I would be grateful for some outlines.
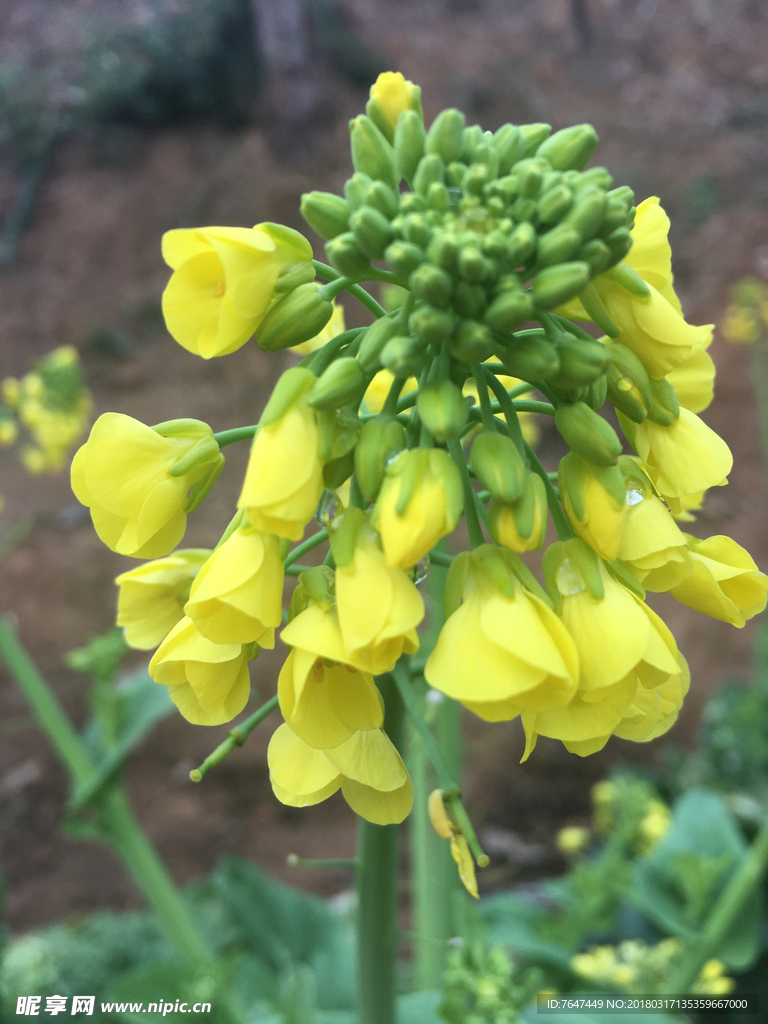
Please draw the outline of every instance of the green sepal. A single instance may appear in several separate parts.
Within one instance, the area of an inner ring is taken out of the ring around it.
[[[274,288],[276,295],[289,292],[302,285],[312,283],[316,277],[316,272],[314,267],[311,263],[305,262],[297,265],[280,276],[275,284]]]
[[[215,465],[223,458],[218,444],[211,434],[198,440],[190,450],[168,469],[169,475],[174,478],[183,477],[196,467],[210,463]]]
[[[539,236],[536,261],[537,269],[548,267],[564,263],[573,255],[582,242],[582,238],[576,229],[561,223],[548,231],[544,234]]]
[[[426,136],[423,120],[416,111],[406,110],[401,113],[396,124],[394,135],[394,153],[397,176],[404,179],[411,187],[416,169],[423,155]]]
[[[383,481],[387,465],[406,445],[406,437],[404,428],[397,420],[380,416],[363,424],[359,440],[354,450],[355,471],[357,482],[366,501],[370,503],[375,501]]]
[[[203,438],[212,436],[212,431],[210,425],[203,421],[191,418],[180,418],[155,424],[151,429],[163,437]]]
[[[575,537],[566,542],[568,553],[568,557],[572,559],[592,597],[599,600],[605,597],[604,585],[599,570],[600,561],[599,557],[589,545],[579,537]]]
[[[509,436],[484,429],[474,440],[471,447],[469,464],[475,475],[492,496],[510,503],[515,502],[523,493],[526,482],[526,467],[516,446]]]
[[[607,372],[608,394],[613,405],[633,421],[640,424],[645,420],[653,403],[653,397],[650,379],[642,363],[635,353],[619,342],[607,346],[611,359],[611,364]]]
[[[334,360],[319,377],[308,398],[308,405],[316,409],[330,409],[339,408],[357,399],[362,398],[367,382],[363,370],[355,357],[343,356]]]
[[[380,353],[388,341],[397,334],[400,328],[397,320],[387,316],[380,319],[366,329],[359,347],[357,358],[360,364],[366,372],[370,372],[380,366]]]
[[[610,338],[617,338],[621,332],[609,315],[595,286],[591,283],[579,294],[579,298],[587,314],[594,323]]]
[[[621,441],[609,423],[582,401],[560,407],[555,414],[555,425],[563,438],[571,449],[597,465],[615,465],[622,449]]]
[[[612,577],[641,600],[645,600],[646,596],[646,590],[637,578],[624,563],[617,559],[612,561],[603,561],[606,567]]]
[[[363,511],[354,507],[348,507],[329,524],[329,540],[333,556],[337,566],[343,568],[350,564],[353,558],[358,534],[365,523],[365,515]]]
[[[216,482],[225,464],[225,457],[220,453],[218,461],[213,463],[210,468],[195,484],[188,495],[184,510],[188,514],[196,510],[210,491]]]
[[[326,463],[323,468],[323,481],[326,488],[334,490],[342,486],[350,477],[354,470],[354,450],[351,450],[339,457]]]
[[[589,265],[592,274],[596,276],[603,273],[609,266],[611,259],[611,251],[605,242],[600,239],[594,238],[589,241],[582,244],[577,251],[575,255],[578,260],[585,262]]]
[[[351,214],[349,221],[355,241],[361,252],[371,259],[381,259],[393,238],[392,226],[386,216],[373,206],[363,205]]]
[[[298,584],[304,590],[306,597],[322,606],[329,607],[335,600],[335,573],[328,565],[320,565],[302,572],[298,577]],[[289,618],[293,617],[289,610]],[[304,606],[308,606],[308,600]]]
[[[218,550],[229,538],[235,532],[243,525],[250,525],[247,515],[247,509],[243,508],[237,511],[226,528],[216,545],[214,550]],[[178,551],[174,554],[182,555],[186,552]]]
[[[543,268],[535,275],[532,288],[532,297],[535,304],[541,308],[547,310],[559,305],[576,296],[586,287],[590,279],[590,269],[588,264],[582,261],[571,261]]]
[[[550,125],[545,123],[531,123],[533,124],[521,125],[519,129],[526,143],[526,156],[530,157],[537,152],[543,143],[550,135],[552,130]]]
[[[526,590],[537,597],[550,608],[554,608],[551,598],[522,559],[518,553],[505,548],[503,549],[505,559],[509,567]],[[532,474],[532,479],[544,485],[542,480],[536,474]]]
[[[586,385],[582,388],[583,392],[581,399],[595,411],[599,411],[605,403],[607,396],[607,378],[605,372],[595,380]]]
[[[331,301],[325,297],[322,286],[312,282],[296,287],[277,303],[271,307],[254,334],[254,339],[260,348],[267,351],[278,351],[300,344],[314,337],[327,325],[333,313],[333,306]]]
[[[245,655],[247,661],[252,661],[257,659],[261,650],[261,648],[257,641],[253,641],[243,645],[243,652]]]
[[[546,224],[553,224],[561,221],[573,204],[573,192],[567,185],[559,184],[547,190],[538,201],[538,213],[540,222]]]
[[[470,554],[473,560],[488,576],[499,593],[508,598],[513,599],[517,596],[518,583],[515,575],[511,570],[506,557],[508,549],[490,544],[483,544],[474,549]]]
[[[330,462],[341,458],[354,448],[358,441],[362,428],[361,421],[355,416],[348,415],[331,410],[325,409],[316,413],[320,437],[319,451],[324,462]]]
[[[436,154],[447,163],[458,160],[462,153],[465,122],[465,115],[455,108],[448,108],[437,115],[426,135],[425,150],[426,154]]]
[[[444,593],[444,615],[446,619],[460,607],[471,563],[471,552],[462,550],[453,560],[446,575]]]
[[[387,468],[386,475],[399,475],[401,479],[400,491],[395,509],[398,516],[402,516],[406,513],[411,500],[427,468],[428,458],[428,450],[420,448],[403,451]]]
[[[260,426],[265,427],[281,419],[294,404],[313,387],[317,379],[311,371],[303,367],[297,366],[285,371],[278,380],[274,388],[260,419]]]
[[[315,190],[302,195],[300,206],[301,215],[313,230],[325,240],[329,240],[347,230],[350,208],[346,200],[336,194]]]
[[[577,192],[573,206],[564,218],[562,223],[578,231],[583,241],[591,239],[601,228],[605,214],[607,202],[604,191],[595,185]]]
[[[626,489],[622,472],[618,464],[611,466],[598,466],[573,451],[562,458],[558,468],[558,487],[562,498],[567,494],[576,519],[581,523],[585,523],[586,515],[583,503],[583,494],[584,480],[588,473],[596,479],[600,485],[619,507],[625,504]]]
[[[459,436],[469,417],[469,410],[467,402],[459,388],[449,380],[430,382],[419,390],[416,405],[418,416],[437,442],[443,442],[451,438]]]
[[[393,148],[368,115],[360,115],[350,121],[350,131],[352,162],[355,170],[367,174],[372,178],[380,179],[393,188],[397,187],[399,179],[396,174]]]
[[[654,488],[652,483],[647,475],[644,471],[636,458],[632,456],[623,455],[619,457],[618,464],[625,479],[638,483],[643,491],[654,493]]]
[[[562,596],[557,585],[556,579],[558,570],[567,553],[566,541],[556,541],[548,546],[545,550],[542,557],[542,572],[544,579],[546,592],[555,611],[559,614],[562,608]]]
[[[456,284],[453,301],[453,309],[460,317],[475,321],[479,320],[483,315],[488,305],[486,290],[480,285],[472,284],[466,281],[460,281]]]
[[[680,405],[673,386],[664,378],[658,380],[651,378],[650,385],[652,396],[652,403],[647,415],[651,421],[663,426],[670,426],[680,416]]]
[[[376,180],[370,184],[365,193],[365,204],[379,210],[389,221],[398,213],[400,196],[397,192],[380,180]]]
[[[516,183],[520,198],[535,201],[539,195],[543,178],[543,172],[539,163],[532,159],[524,159],[517,164],[515,168]]]

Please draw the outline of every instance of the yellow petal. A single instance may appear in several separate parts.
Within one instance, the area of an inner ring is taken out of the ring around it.
[[[382,792],[351,779],[344,779],[341,787],[343,796],[353,811],[370,822],[381,825],[398,824],[406,818],[413,806],[413,787],[409,776],[404,783],[397,789]]]
[[[400,788],[409,776],[399,754],[389,738],[382,729],[357,731],[349,740],[334,748],[325,751],[326,758],[346,777],[383,792],[387,792]]]
[[[287,724],[283,724],[274,732],[268,747],[267,757],[272,784],[297,796],[306,796],[323,790],[338,779],[339,771],[328,759],[323,751],[310,746],[293,733]]]

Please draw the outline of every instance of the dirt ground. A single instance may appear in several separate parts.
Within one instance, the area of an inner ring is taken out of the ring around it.
[[[592,45],[586,50],[564,0],[385,0],[345,0],[348,22],[363,41],[423,87],[426,118],[453,104],[493,130],[505,121],[594,122],[603,141],[595,157],[642,197],[658,194],[673,220],[674,266],[684,307],[692,323],[721,322],[730,286],[744,275],[768,276],[768,12],[753,0],[592,0]],[[32,359],[65,342],[79,346],[98,412],[117,410],[151,423],[182,415],[202,418],[218,430],[256,421],[273,382],[291,358],[246,348],[207,364],[177,347],[158,321],[159,296],[169,273],[160,259],[159,238],[168,228],[198,224],[249,225],[270,219],[301,228],[297,198],[310,187],[338,191],[349,172],[346,120],[362,109],[367,94],[328,73],[321,123],[291,152],[274,147],[275,127],[255,106],[253,123],[234,132],[203,125],[151,131],[114,127],[74,137],[59,148],[13,268],[0,277],[0,376],[22,374]],[[248,857],[279,877],[329,895],[349,886],[349,875],[287,869],[286,853],[317,857],[352,855],[355,821],[340,797],[305,811],[282,807],[271,795],[264,754],[275,716],[197,787],[187,775],[224,736],[227,728],[197,729],[176,716],[162,723],[129,760],[127,778],[134,805],[174,876],[183,882],[202,876],[224,852]],[[4,452],[2,462],[3,525],[34,517],[34,528],[0,568],[0,608],[17,620],[20,634],[75,721],[83,723],[88,714],[83,677],[63,667],[62,655],[112,624],[115,576],[133,564],[101,545],[62,476],[30,477]],[[65,775],[10,681],[0,673],[0,872],[7,885],[5,919],[14,932],[100,907],[127,908],[140,904],[130,882],[107,850],[66,839],[61,829],[67,786]],[[523,743],[517,724],[483,729],[474,722],[469,727],[467,804],[497,853],[486,886],[526,876],[526,871],[559,869],[552,843],[557,828],[586,814],[589,786],[619,760],[656,758],[658,751],[613,740],[603,753],[583,761],[544,741],[528,763],[518,765]],[[693,533],[729,533],[765,567],[768,563],[766,501],[747,349],[727,346],[718,336],[711,351],[718,366],[717,398],[704,417],[735,451],[730,487],[713,491]],[[694,685],[671,741],[692,744],[704,699],[729,676],[744,677],[749,668],[752,628],[737,631],[662,598],[655,600],[691,664]],[[244,446],[231,446],[222,480],[190,522],[185,545],[211,546],[232,515],[247,453]],[[254,703],[274,692],[279,657],[265,654],[253,666]],[[6,0],[0,7],[0,31],[28,31],[28,4]],[[0,171],[0,203],[9,211],[14,193],[13,177]],[[558,444],[543,423],[542,458],[554,465]],[[364,315],[348,307],[350,324],[365,323]]]

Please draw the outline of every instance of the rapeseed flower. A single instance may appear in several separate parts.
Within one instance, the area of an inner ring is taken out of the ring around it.
[[[368,113],[388,139],[392,141],[396,124],[401,113],[406,110],[413,110],[422,116],[421,99],[421,89],[398,72],[382,72],[370,89],[370,99],[367,109]]]
[[[117,625],[123,628],[126,641],[131,647],[147,650],[157,647],[172,629],[184,616],[184,608],[193,579],[211,554],[209,549],[178,550],[165,558],[148,562],[118,576],[115,581],[119,589],[117,616]]]
[[[618,466],[598,466],[573,451],[560,461],[558,473],[559,490],[565,511],[572,528],[584,540],[602,557],[612,561],[619,556],[627,520],[624,481]]]
[[[750,619],[764,610],[768,599],[768,576],[761,572],[748,552],[729,537],[718,535],[701,540],[686,534],[687,548],[692,564],[692,571],[688,576],[670,590],[671,595],[684,604],[704,614],[741,628]]]
[[[686,548],[686,538],[663,502],[657,497],[649,480],[633,461],[623,456],[619,463],[629,474],[625,477],[627,520],[620,551],[618,557],[633,573],[646,589],[656,592],[667,591],[686,577],[691,571],[691,564]]]

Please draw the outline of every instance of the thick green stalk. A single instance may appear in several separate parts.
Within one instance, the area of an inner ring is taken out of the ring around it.
[[[360,818],[359,823],[357,856],[359,1024],[396,1024],[396,971],[398,930],[397,923],[399,895],[399,825],[380,826]],[[380,676],[377,681],[385,703],[384,729],[396,747],[401,745],[404,716],[404,708],[391,676]]]
[[[741,864],[711,909],[700,936],[686,946],[681,962],[670,978],[669,991],[687,993],[699,975],[706,962],[717,954],[723,940],[743,914],[746,904],[754,898],[760,887],[768,865],[768,820],[762,826]]]
[[[289,567],[305,554],[328,539],[328,530],[320,530],[289,552],[284,561],[285,568]]]

